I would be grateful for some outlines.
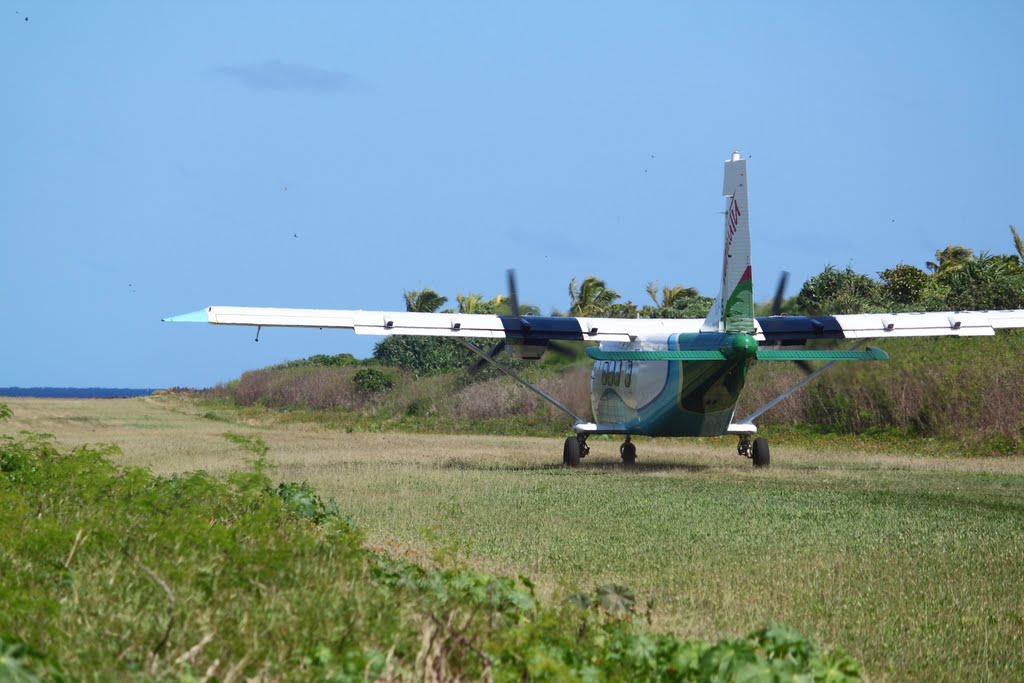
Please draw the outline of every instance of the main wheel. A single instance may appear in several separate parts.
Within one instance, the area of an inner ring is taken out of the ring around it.
[[[620,454],[623,464],[630,465],[635,464],[636,460],[636,445],[630,441],[620,444]]]
[[[580,465],[582,454],[581,444],[578,438],[574,436],[566,437],[563,450],[563,462],[566,466],[573,467],[577,467]]]
[[[765,438],[758,438],[753,441],[752,456],[752,462],[754,467],[762,468],[770,466],[770,455],[768,443]]]

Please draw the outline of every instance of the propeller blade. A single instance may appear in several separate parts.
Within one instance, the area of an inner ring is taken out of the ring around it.
[[[516,317],[520,317],[520,312],[517,294],[515,270],[513,269],[508,269],[507,273],[511,314]]]
[[[771,311],[771,316],[780,315],[784,297],[785,290],[788,280],[789,275],[788,271],[781,271],[779,280],[773,301]],[[793,361],[805,374],[809,375],[813,373],[814,369],[808,361],[802,360]]]
[[[778,315],[780,314],[783,301],[785,288],[788,280],[789,273],[786,271],[782,271],[773,302],[771,311],[771,315]]]

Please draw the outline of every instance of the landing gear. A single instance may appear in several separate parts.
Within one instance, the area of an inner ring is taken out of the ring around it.
[[[631,442],[631,437],[627,435],[624,442],[620,446],[620,456],[624,465],[633,465],[636,461],[636,446]]]
[[[563,464],[570,467],[579,467],[582,458],[588,454],[590,450],[586,443],[587,435],[583,434],[578,434],[566,438],[563,449]]]
[[[757,468],[767,468],[770,464],[770,455],[768,443],[765,438],[758,438],[754,440],[752,458],[753,466]]]
[[[751,459],[754,467],[759,468],[769,467],[770,463],[770,455],[768,443],[765,438],[760,437],[752,441],[749,434],[741,434],[739,438],[739,443],[737,449],[740,456]]]

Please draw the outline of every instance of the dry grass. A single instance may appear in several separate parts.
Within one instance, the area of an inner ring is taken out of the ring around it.
[[[958,442],[980,452],[1024,453],[1024,369],[1019,358],[1024,349],[1024,334],[1015,332],[969,339],[944,338],[894,339],[881,343],[890,354],[889,362],[841,364],[805,389],[798,392],[761,417],[758,424],[806,424],[839,433],[859,433],[872,430],[941,438]],[[743,416],[803,377],[802,373],[791,363],[757,363],[752,370],[737,413]]]
[[[540,410],[546,410],[552,419],[564,422],[566,416],[540,397],[526,388],[503,377],[497,377],[487,381],[469,385],[456,393],[452,398],[450,409],[453,418],[490,419],[532,414]],[[589,388],[589,368],[577,367],[557,375],[543,377],[537,381],[538,388],[556,398],[577,415],[590,419],[591,411]]]

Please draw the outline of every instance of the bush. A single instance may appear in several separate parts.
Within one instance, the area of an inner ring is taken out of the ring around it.
[[[359,391],[367,393],[375,393],[387,390],[393,387],[395,383],[394,376],[390,373],[374,368],[363,368],[356,372],[353,378],[353,383]]]
[[[797,306],[810,314],[843,314],[867,312],[878,305],[879,286],[871,277],[856,272],[849,266],[842,271],[828,264],[822,272],[806,281],[797,297]]]
[[[899,264],[891,268],[884,270],[879,273],[882,283],[881,291],[882,297],[897,307],[902,306],[913,307],[921,300],[928,282],[928,276],[922,269],[906,264]]]
[[[406,408],[406,415],[413,417],[422,417],[427,416],[434,412],[434,404],[432,399],[428,396],[421,396],[411,401]]]
[[[447,337],[420,337],[395,335],[387,337],[375,346],[373,357],[386,365],[400,368],[418,376],[428,376],[468,366],[475,356],[455,339]]]
[[[273,367],[281,368],[302,367],[344,367],[363,363],[351,354],[344,353],[333,355],[317,354],[305,359],[289,361]]]
[[[967,262],[961,268],[938,277],[950,289],[946,299],[950,307],[956,310],[991,310],[1024,308],[1024,270],[1013,257],[982,255],[977,258]]]

